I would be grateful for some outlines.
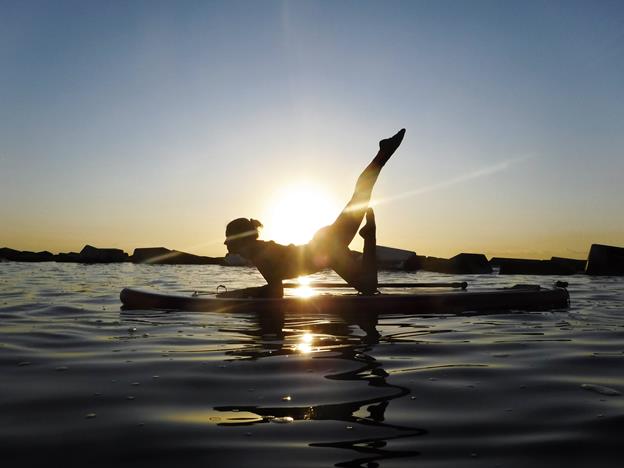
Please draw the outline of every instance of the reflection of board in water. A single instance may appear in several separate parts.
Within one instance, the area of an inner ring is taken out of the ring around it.
[[[340,421],[347,424],[346,428],[355,430],[345,434],[345,440],[339,441],[309,443],[311,447],[337,448],[351,450],[361,454],[363,458],[335,465],[338,466],[366,466],[362,463],[372,463],[376,460],[407,457],[419,455],[419,451],[388,449],[387,444],[392,440],[423,436],[427,434],[426,429],[393,424],[385,422],[385,412],[391,401],[395,399],[405,397],[411,393],[409,389],[400,385],[392,384],[387,381],[388,373],[382,368],[382,363],[368,354],[374,347],[372,343],[367,346],[352,348],[336,348],[340,353],[340,358],[364,365],[349,371],[324,376],[331,380],[360,381],[372,387],[395,389],[393,393],[380,397],[338,403],[309,406],[286,406],[274,407],[250,406],[220,406],[212,409],[224,415],[224,420],[217,425],[227,426],[240,425],[246,426],[266,423],[308,421]],[[373,436],[365,428],[373,430]],[[246,416],[240,419],[241,414]]]
[[[318,294],[307,297],[261,298],[223,298],[215,296],[189,296],[159,293],[128,288],[122,290],[120,296],[121,301],[126,309],[163,309],[168,310],[257,312],[278,310],[282,311],[336,313],[350,312],[384,314],[412,314],[451,313],[475,311],[544,310],[566,308],[569,304],[569,295],[565,288],[557,287],[549,289],[533,285],[518,285],[511,288],[466,291],[462,289],[447,291],[431,290],[408,293],[381,294],[370,296],[351,294]]]

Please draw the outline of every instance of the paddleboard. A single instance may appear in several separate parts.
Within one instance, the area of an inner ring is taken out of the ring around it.
[[[170,294],[131,288],[124,288],[119,295],[124,309],[208,311],[217,312],[233,311],[240,312],[257,312],[272,311],[295,312],[299,311],[329,313],[351,312],[385,314],[421,314],[452,313],[474,311],[546,310],[567,308],[569,304],[569,295],[567,289],[557,287],[550,289],[532,285],[520,285],[503,289],[432,291],[419,291],[415,293],[396,293],[367,296],[352,294],[318,294],[307,297],[289,296],[282,298],[222,298],[215,295],[203,296]]]

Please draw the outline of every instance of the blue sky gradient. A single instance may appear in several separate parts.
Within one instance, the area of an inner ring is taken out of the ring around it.
[[[223,230],[228,220],[241,216],[261,218],[277,189],[300,181],[318,184],[336,203],[337,211],[349,197],[356,177],[376,151],[377,141],[404,126],[408,131],[403,146],[382,172],[376,191],[379,243],[444,257],[466,250],[492,255],[542,257],[560,255],[584,258],[592,241],[624,246],[624,221],[622,217],[624,156],[624,3],[620,1],[434,1],[264,1],[182,2],[4,1],[0,3],[0,220],[0,244],[19,249],[65,251],[80,249],[85,243],[106,247],[165,246],[207,255],[224,255]]]

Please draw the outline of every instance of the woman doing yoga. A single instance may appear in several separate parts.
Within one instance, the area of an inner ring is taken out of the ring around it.
[[[349,284],[363,294],[374,294],[377,289],[377,272],[375,251],[376,239],[376,229],[373,209],[368,207],[374,185],[382,168],[402,142],[406,129],[402,129],[395,136],[379,141],[379,152],[359,176],[351,199],[332,225],[320,229],[309,243],[302,245],[281,245],[274,242],[258,240],[258,229],[263,226],[258,220],[243,218],[238,218],[227,224],[225,244],[229,253],[239,254],[252,262],[267,281],[267,285],[221,293],[220,297],[283,297],[283,280],[313,273],[325,268],[331,268]],[[361,260],[356,260],[348,247],[365,217],[367,222],[359,232],[364,239],[364,252]]]

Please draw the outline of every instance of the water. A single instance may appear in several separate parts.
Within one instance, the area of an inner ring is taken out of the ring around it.
[[[46,263],[1,263],[0,270],[0,444],[3,466],[211,466],[288,467],[325,466],[368,467],[421,466],[430,467],[621,466],[620,449],[624,420],[624,279],[568,276],[572,305],[567,311],[458,316],[383,316],[375,323],[351,323],[336,316],[310,315],[268,320],[254,315],[120,310],[119,291],[126,286],[147,287],[168,292],[212,290],[220,283],[232,288],[262,283],[255,270],[212,266],[86,265]],[[520,283],[554,284],[556,277],[451,276],[422,273],[381,275],[382,281],[468,281],[472,288]],[[336,277],[320,274],[316,279],[334,281]]]

